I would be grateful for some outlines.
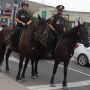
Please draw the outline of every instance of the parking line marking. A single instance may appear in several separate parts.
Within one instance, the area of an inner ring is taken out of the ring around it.
[[[17,59],[12,56],[10,56],[9,59],[11,61],[15,61],[13,62],[19,63],[19,59]],[[31,67],[29,64],[28,67]],[[23,64],[25,64],[24,62]]]
[[[31,86],[27,86],[28,89],[33,90],[50,90],[61,89],[62,88],[62,84],[56,84],[56,87],[50,87],[50,85],[43,85]],[[68,83],[68,88],[78,87],[90,85],[90,80],[86,80],[88,81],[84,81],[74,82]]]
[[[90,74],[85,73],[71,68],[68,68],[68,69],[79,73],[87,76],[90,76]],[[19,60],[15,58],[12,56],[8,58],[10,59],[9,60],[19,63]],[[50,63],[53,64],[55,63],[50,61],[45,60],[45,61]],[[62,67],[64,66],[59,64],[60,67]],[[31,67],[29,64],[28,67]]]
[[[87,76],[90,76],[90,74],[85,73],[74,69],[68,67],[68,69],[79,73]],[[50,63],[53,64],[55,63],[50,61],[45,60],[45,61]],[[59,64],[60,67],[62,67],[64,66]]]
[[[72,56],[71,60],[74,60],[75,62],[75,60]]]

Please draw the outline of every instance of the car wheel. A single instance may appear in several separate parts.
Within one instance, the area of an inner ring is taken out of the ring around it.
[[[89,64],[88,59],[88,57],[84,54],[80,54],[77,59],[79,64],[82,66],[87,66]]]

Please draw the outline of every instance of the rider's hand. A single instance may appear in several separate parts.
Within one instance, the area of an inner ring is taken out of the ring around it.
[[[22,22],[22,25],[25,26],[26,24]]]
[[[29,25],[31,23],[27,22],[26,25]]]
[[[55,29],[54,32],[57,37],[59,34]]]

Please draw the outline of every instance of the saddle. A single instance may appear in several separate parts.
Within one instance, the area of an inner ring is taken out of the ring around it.
[[[7,30],[6,38],[9,42],[10,41],[12,34],[13,36],[14,30],[13,32],[12,27],[8,32]]]
[[[47,48],[47,44],[48,36],[48,32],[47,31],[43,32],[44,33],[40,36],[39,40],[45,47],[46,48]]]
[[[39,40],[45,47],[46,48],[47,48],[49,43],[50,44],[52,45],[53,43],[52,42],[54,42],[56,43],[52,46],[54,46],[53,51],[55,51],[60,42],[61,38],[60,40],[60,36],[57,37],[57,40],[54,39],[56,38],[51,35],[53,34],[46,31],[45,32],[44,31],[42,35],[41,35]],[[50,42],[51,40],[51,43],[48,42]],[[53,41],[53,40],[54,40],[55,41]]]
[[[13,28],[12,30],[11,28],[8,32],[7,30],[6,38],[9,42],[10,41],[12,36],[14,32]],[[19,43],[23,30],[21,30],[15,41],[15,45],[19,45]]]

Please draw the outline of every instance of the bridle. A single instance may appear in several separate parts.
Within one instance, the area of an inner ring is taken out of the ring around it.
[[[81,28],[84,32],[89,32],[84,30],[86,29]]]
[[[36,31],[37,31],[37,27],[39,22],[38,20],[35,26],[35,36],[37,34]]]
[[[35,26],[35,36],[37,33],[37,27],[39,23],[39,22],[38,20]]]
[[[82,27],[81,30],[82,30],[87,33],[89,32],[84,29]],[[79,34],[79,30],[78,32],[79,37],[81,40],[82,41],[83,41],[80,36]]]
[[[89,32],[84,29],[82,28],[80,29],[87,33],[87,32]],[[79,32],[78,30],[78,34],[79,36]]]

